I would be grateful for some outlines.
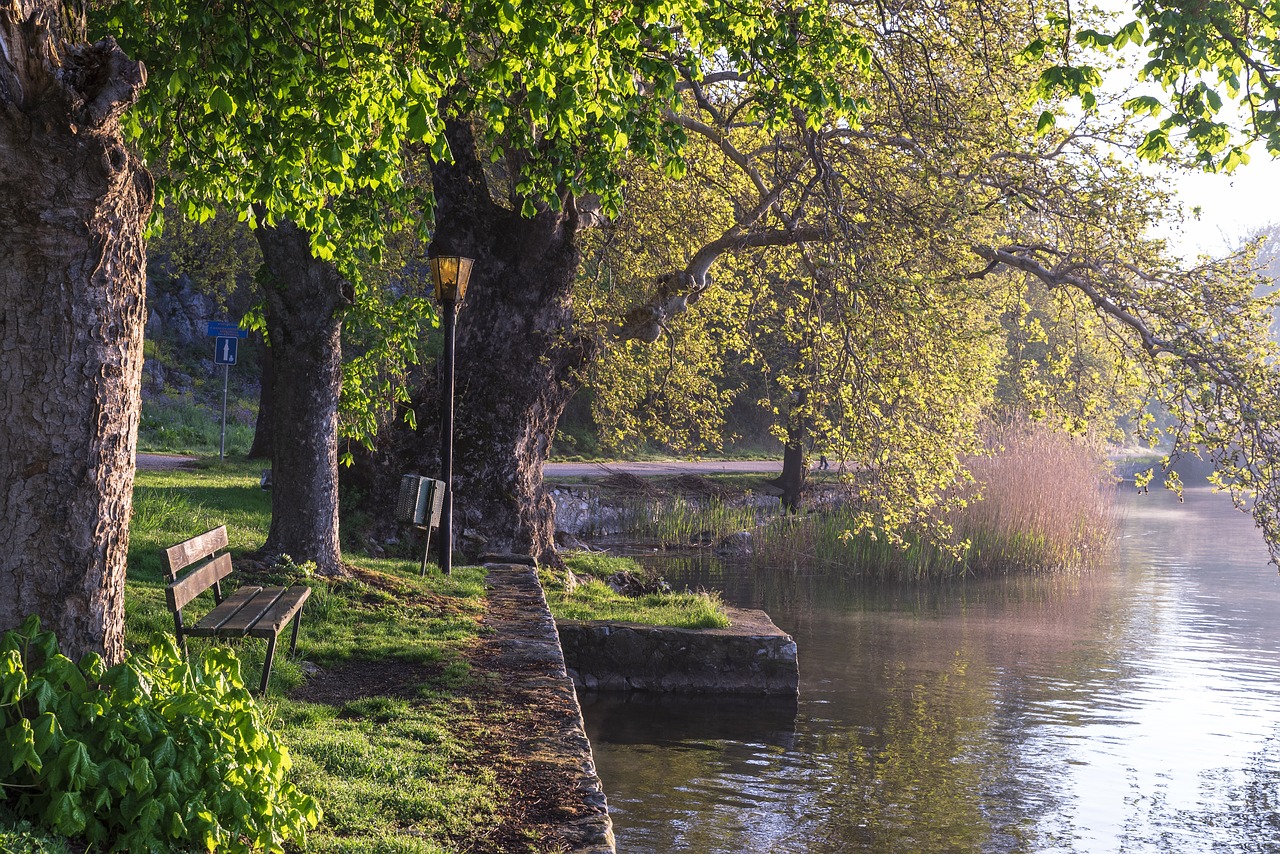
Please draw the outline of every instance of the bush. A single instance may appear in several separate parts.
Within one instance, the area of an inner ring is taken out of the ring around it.
[[[87,655],[78,666],[58,652],[56,637],[31,616],[19,629],[5,633],[0,644],[0,795],[7,809],[39,828],[117,851],[161,851],[199,847],[218,852],[281,851],[285,840],[300,840],[320,819],[316,803],[285,779],[291,760],[265,723],[241,680],[239,662],[229,649],[212,648],[191,664],[168,638],[159,637],[146,656],[136,655],[108,669],[97,655]]]

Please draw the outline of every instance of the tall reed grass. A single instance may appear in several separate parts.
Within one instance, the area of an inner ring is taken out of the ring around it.
[[[667,495],[625,502],[620,506],[615,527],[642,542],[660,547],[709,546],[731,532],[754,528],[761,520],[757,509],[750,506],[734,506],[718,498],[702,499],[678,495]]]
[[[851,514],[837,510],[800,517],[776,519],[756,534],[756,560],[764,563],[834,569],[872,579],[907,581],[937,580],[965,576],[990,576],[1015,572],[1050,572],[1086,569],[1103,556],[1114,539],[1112,479],[1099,446],[1023,419],[987,428],[987,453],[967,461],[976,483],[962,494],[967,503],[943,517],[953,531],[949,541],[940,543],[909,535],[905,549],[872,532],[850,537]]]

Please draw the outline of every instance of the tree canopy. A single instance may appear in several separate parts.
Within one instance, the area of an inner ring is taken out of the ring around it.
[[[1246,263],[1230,260],[1184,269],[1147,233],[1171,202],[1137,167],[1131,154],[1144,149],[1144,129],[1132,120],[1088,112],[1066,128],[1043,119],[1044,107],[1069,114],[1061,100],[1038,106],[1028,94],[1064,95],[1043,86],[1048,67],[1042,50],[1022,48],[1060,34],[1060,19],[1042,20],[1034,11],[989,3],[971,10],[900,2],[890,18],[848,16],[870,53],[869,73],[845,79],[845,95],[860,105],[856,120],[769,126],[741,119],[745,95],[729,82],[684,81],[685,109],[670,120],[703,140],[691,150],[689,176],[679,190],[641,172],[632,182],[639,203],[604,235],[585,270],[583,320],[626,342],[610,350],[594,377],[598,417],[615,438],[711,433],[743,365],[758,367],[779,437],[836,452],[857,469],[865,525],[892,531],[929,524],[954,484],[965,477],[963,455],[976,447],[976,424],[1000,405],[1021,405],[1074,431],[1107,426],[1151,399],[1170,409],[1179,424],[1169,434],[1177,450],[1205,449],[1218,462],[1220,483],[1266,494],[1274,451],[1259,434],[1256,399],[1271,399],[1273,351],[1265,336],[1270,303],[1253,298],[1257,279]],[[693,240],[681,248],[670,238],[670,223],[683,219]],[[1258,517],[1272,543],[1280,533],[1265,512]],[[633,343],[663,339],[656,351]],[[653,269],[670,268],[654,285]]]
[[[1254,300],[1248,270],[1228,263],[1179,270],[1144,231],[1166,200],[1122,161],[1130,152],[1157,155],[1160,133],[1183,126],[1214,155],[1233,150],[1214,129],[1215,100],[1187,75],[1208,67],[1254,110],[1256,131],[1266,130],[1268,69],[1208,44],[1213,21],[1177,22],[1168,8],[1138,8],[1160,45],[1145,73],[1172,86],[1172,125],[1136,136],[1133,124],[1089,113],[1065,128],[1061,101],[1031,107],[1034,96],[1080,95],[1093,107],[1096,69],[1059,60],[1067,46],[1115,46],[1143,37],[1143,26],[1125,25],[1112,36],[1078,27],[1065,8],[1053,14],[1001,2],[939,6],[908,0],[874,8],[846,4],[610,3],[338,4],[319,9],[250,3],[235,14],[182,3],[132,0],[111,6],[106,22],[159,73],[131,130],[176,176],[164,188],[196,217],[216,200],[267,220],[287,216],[307,231],[313,252],[353,276],[362,253],[376,260],[388,226],[430,211],[450,159],[448,123],[477,140],[452,180],[484,185],[473,197],[566,232],[571,261],[580,230],[631,205],[638,217],[619,221],[587,270],[583,327],[596,341],[655,341],[709,306],[695,335],[716,359],[762,366],[779,433],[838,449],[882,478],[867,495],[868,524],[894,525],[898,506],[928,507],[959,476],[977,417],[1001,392],[1053,411],[1078,430],[1140,384],[1183,416],[1181,440],[1221,446],[1224,482],[1259,490],[1271,449],[1244,400],[1270,394],[1271,354],[1256,336],[1266,306]],[[696,361],[676,365],[668,347],[667,370],[615,371],[613,411],[675,390],[708,403],[667,409],[706,414],[724,405],[723,390]],[[639,227],[647,239],[618,236],[667,202],[668,229]],[[478,221],[442,228],[452,243],[466,246]],[[1258,451],[1244,464],[1231,461],[1244,442]],[[688,172],[691,180],[675,195],[664,188]],[[669,226],[679,224],[685,243],[674,246]]]

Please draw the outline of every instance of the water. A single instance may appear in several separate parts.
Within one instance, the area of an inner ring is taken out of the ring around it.
[[[1164,493],[1123,498],[1125,518],[1113,565],[1084,577],[974,582],[944,590],[869,591],[815,574],[727,569],[716,562],[683,568],[690,581],[720,588],[732,604],[764,608],[800,645],[801,690],[798,702],[582,695],[584,714],[622,852],[1008,852],[1280,852],[1280,582],[1253,523],[1221,496],[1189,489],[1185,505]]]

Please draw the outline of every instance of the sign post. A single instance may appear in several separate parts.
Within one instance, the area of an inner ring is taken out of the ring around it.
[[[229,379],[229,367],[237,362],[239,339],[247,337],[247,331],[240,328],[238,324],[214,321],[208,321],[206,335],[215,338],[214,359],[215,365],[222,365],[224,369],[224,384],[222,406],[219,459],[221,464],[225,458],[226,413]]]

